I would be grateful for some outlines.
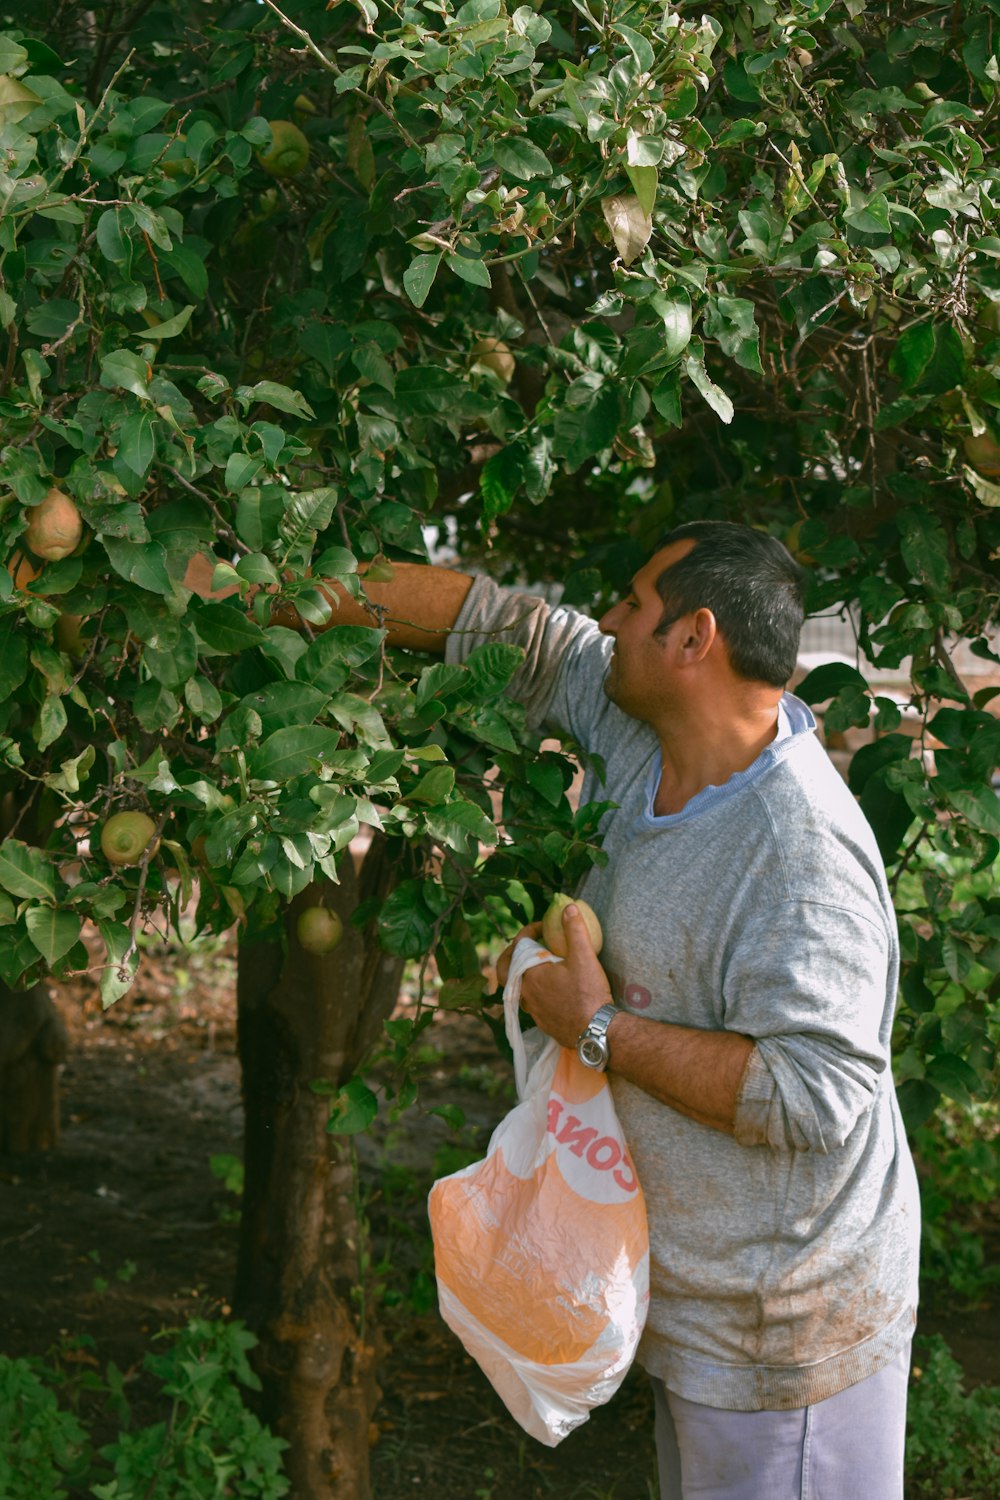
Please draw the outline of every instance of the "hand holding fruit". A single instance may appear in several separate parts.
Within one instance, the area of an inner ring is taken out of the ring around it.
[[[549,951],[562,958],[567,958],[568,942],[563,921],[565,911],[574,904],[584,922],[595,954],[600,953],[603,943],[603,934],[599,920],[589,905],[584,900],[577,900],[565,894],[557,894],[552,900],[543,917],[541,926],[542,940]]]
[[[598,960],[592,932],[596,929],[597,942],[603,940],[598,920],[587,904],[562,895],[554,900],[542,922],[531,924],[520,932],[498,961],[497,972],[500,983],[505,984],[514,944],[524,935],[543,942],[545,922],[549,925],[548,937],[564,947],[565,962],[541,964],[527,971],[522,981],[521,1004],[541,1029],[565,1046],[572,1048],[598,1008],[612,999],[609,982]],[[549,916],[558,901],[558,913],[552,921]],[[545,941],[550,951],[555,951],[552,941]]]

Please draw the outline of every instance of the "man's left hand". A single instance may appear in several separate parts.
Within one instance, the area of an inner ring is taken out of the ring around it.
[[[567,941],[567,957],[563,962],[539,964],[526,972],[522,981],[521,1004],[541,1029],[565,1047],[572,1048],[600,1006],[612,1000],[609,982],[595,952],[585,923],[575,905],[569,905],[563,913],[563,928]],[[499,983],[505,985],[515,942],[522,937],[541,938],[541,923],[533,923],[521,931],[500,957],[497,967]]]

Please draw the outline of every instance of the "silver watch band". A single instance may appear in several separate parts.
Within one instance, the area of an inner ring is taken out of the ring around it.
[[[585,1066],[600,1071],[606,1070],[610,1059],[610,1051],[607,1033],[612,1020],[618,1012],[618,1007],[611,1001],[600,1006],[578,1039],[577,1046],[577,1054]]]

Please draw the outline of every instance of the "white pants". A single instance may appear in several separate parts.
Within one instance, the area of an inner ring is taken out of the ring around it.
[[[902,1500],[906,1401],[910,1353],[909,1344],[896,1360],[871,1377],[809,1407],[787,1411],[733,1412],[693,1403],[666,1389],[661,1381],[653,1379],[661,1500]]]

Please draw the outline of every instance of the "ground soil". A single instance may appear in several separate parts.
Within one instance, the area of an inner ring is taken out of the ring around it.
[[[44,1355],[61,1346],[63,1362],[137,1369],[157,1330],[182,1324],[190,1315],[226,1316],[234,1268],[238,1198],[212,1169],[212,1158],[239,1158],[242,1108],[235,1045],[233,950],[218,946],[193,953],[148,952],[133,992],[105,1015],[85,980],[57,996],[70,1033],[70,1056],[62,1077],[62,1141],[56,1152],[0,1160],[0,1353]],[[371,1233],[373,1311],[387,1342],[382,1399],[371,1436],[375,1500],[434,1495],[435,1500],[649,1500],[655,1493],[650,1399],[641,1373],[631,1375],[615,1399],[555,1451],[525,1437],[436,1314],[424,1203],[432,1178],[482,1154],[490,1131],[512,1103],[509,1074],[483,1024],[445,1015],[429,1029],[419,1106],[403,1120],[359,1141],[360,1182]],[[972,1381],[1000,1382],[1000,1307],[955,1310],[941,1305],[925,1314],[923,1328],[943,1331]],[[467,1121],[457,1132],[430,1110],[440,1104],[460,1105]]]

